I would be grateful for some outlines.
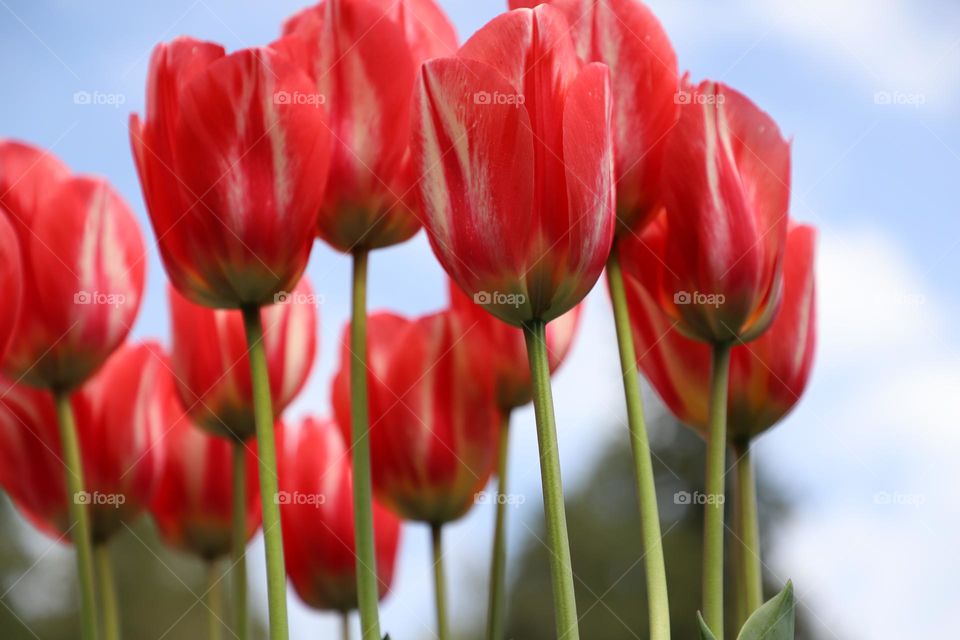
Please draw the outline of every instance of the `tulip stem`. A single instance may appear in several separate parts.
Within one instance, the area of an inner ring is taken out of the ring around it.
[[[245,557],[247,538],[246,471],[246,444],[241,439],[235,439],[232,444],[232,532],[231,573],[234,621],[234,634],[237,640],[246,640],[248,633],[247,577]]]
[[[105,541],[96,544],[94,550],[98,582],[98,591],[101,602],[104,640],[119,640],[120,636],[119,610],[116,587],[108,545]]]
[[[723,628],[724,612],[723,608],[724,526],[724,491],[726,440],[727,399],[730,356],[730,346],[727,342],[714,345],[709,406],[709,435],[707,443],[703,573],[703,612],[705,621],[717,640],[723,640]]]
[[[343,611],[341,614],[341,640],[351,640],[351,636],[352,637],[350,624],[349,611]]]
[[[667,581],[654,473],[649,442],[645,422],[637,369],[638,365],[627,305],[623,276],[616,247],[614,247],[607,264],[607,274],[617,335],[634,467],[641,522],[645,564],[651,640],[670,640],[670,619]]]
[[[523,326],[532,378],[533,395],[540,459],[544,509],[549,550],[553,596],[558,640],[578,640],[579,635],[572,566],[566,520],[558,445],[546,344],[546,324],[540,320],[534,320]]]
[[[437,622],[437,634],[438,640],[448,640],[449,636],[447,612],[446,595],[442,546],[442,524],[431,524],[432,555],[435,585],[436,614]]]
[[[205,594],[205,603],[208,610],[208,636],[209,640],[222,640],[222,621],[221,617],[222,607],[222,598],[216,560],[210,560],[207,566],[207,588]]]
[[[737,472],[737,484],[739,496],[738,505],[740,548],[741,576],[747,617],[763,604],[762,583],[761,554],[759,539],[758,507],[756,491],[756,483],[750,449],[750,440],[734,442]]]
[[[254,404],[254,413],[258,450],[263,529],[266,562],[270,640],[288,640],[288,627],[286,597],[286,580],[281,525],[278,500],[278,485],[276,447],[273,410],[263,336],[263,329],[259,306],[249,306],[242,309],[249,354]]]
[[[362,640],[381,640],[378,608],[379,594],[375,548],[372,503],[372,488],[370,462],[367,375],[366,297],[368,254],[367,250],[358,250],[353,254],[352,316],[350,342],[351,354],[350,378],[351,392],[351,448],[352,452],[355,526],[357,585]]]
[[[487,640],[501,640],[504,634],[506,558],[506,503],[509,438],[510,410],[504,411],[499,437],[497,476],[496,511],[493,550],[491,564],[488,607]]]
[[[57,413],[65,472],[69,514],[71,522],[70,534],[75,546],[78,576],[80,590],[81,640],[96,640],[98,628],[91,533],[88,510],[89,496],[85,491],[85,485],[83,467],[73,411],[68,392],[53,391]]]

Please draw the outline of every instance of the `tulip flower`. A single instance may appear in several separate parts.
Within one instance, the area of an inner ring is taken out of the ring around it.
[[[812,367],[816,336],[814,266],[815,231],[811,226],[791,223],[786,244],[783,273],[783,298],[780,310],[767,331],[759,339],[733,347],[730,356],[730,380],[727,395],[727,437],[735,450],[738,481],[738,536],[743,541],[741,574],[745,577],[748,614],[761,605],[762,597],[756,494],[750,452],[751,440],[779,422],[794,406],[804,391]],[[637,363],[660,397],[677,419],[708,437],[711,354],[709,346],[686,337],[675,328],[675,323],[660,309],[651,292],[656,288],[650,277],[656,257],[651,251],[641,251],[631,265],[635,270],[627,279],[627,293],[634,333],[641,356]],[[657,246],[657,229],[652,229],[645,238],[651,247]]]
[[[570,24],[571,34],[579,56],[583,61],[604,63],[609,67],[613,108],[616,189],[617,237],[641,231],[661,206],[660,172],[664,162],[664,141],[677,122],[680,103],[685,96],[679,92],[676,55],[667,35],[653,13],[639,0],[551,0],[548,4],[563,12]],[[650,637],[654,640],[667,640],[670,636],[670,615],[652,462],[635,368],[635,353],[631,344],[625,304],[620,293],[623,289],[618,261],[619,251],[613,250],[609,257],[607,275],[618,335],[628,419],[640,507],[650,615]],[[542,3],[528,0],[510,0],[510,8],[529,7]]]
[[[68,496],[84,493],[86,489],[69,393],[93,375],[126,337],[138,311],[144,283],[144,246],[133,214],[115,191],[103,179],[73,175],[60,161],[41,149],[19,142],[0,139],[0,211],[12,225],[18,241],[24,291],[37,297],[19,308],[3,367],[4,374],[12,379],[53,392],[60,426]],[[92,640],[97,629],[88,505],[70,502],[71,520],[76,527],[75,543],[81,595],[81,638]]]
[[[165,450],[161,441],[174,418],[167,409],[166,397],[174,390],[166,356],[156,343],[122,346],[92,378],[70,396],[86,482],[84,490],[70,494],[62,481],[64,448],[57,426],[57,409],[50,394],[4,378],[0,382],[0,482],[16,506],[33,525],[53,538],[78,540],[70,512],[72,504],[82,505],[89,509],[101,597],[105,606],[104,626],[109,632],[118,628],[116,601],[107,545],[116,533],[134,521],[147,506],[157,484]]]
[[[177,397],[173,393],[168,401],[180,410],[182,417],[164,438],[167,452],[150,510],[162,538],[166,544],[207,561],[214,561],[230,553],[232,545],[233,489],[231,466],[237,462],[233,457],[230,441],[207,434],[189,421]],[[247,469],[245,490],[246,498],[243,516],[246,544],[260,526],[260,516],[256,453],[251,442],[242,461]]]
[[[107,182],[97,178],[71,175],[68,169],[48,152],[19,142],[0,140],[0,210],[5,212],[19,242],[23,290],[43,293],[41,297],[21,307],[16,323],[3,369],[7,376],[40,388],[68,390],[81,384],[93,374],[125,339],[138,313],[144,282],[144,245],[133,213]]]
[[[146,117],[130,116],[130,137],[144,195],[163,263],[175,288],[193,302],[219,308],[271,305],[277,292],[292,290],[304,269],[311,249],[313,223],[324,192],[331,145],[325,112],[321,105],[304,104],[289,97],[315,93],[307,75],[270,48],[246,49],[227,55],[221,45],[185,38],[157,45],[149,62]]]
[[[441,545],[441,526],[464,515],[474,503],[477,492],[486,485],[494,466],[500,413],[496,405],[492,375],[482,353],[485,346],[479,330],[462,315],[448,310],[411,320],[387,313],[374,314],[369,318],[370,336],[370,437],[374,492],[380,502],[404,518],[430,524],[433,540],[439,638],[447,638]],[[343,414],[353,379],[347,382],[349,357],[345,338],[341,366],[333,385],[333,404],[338,421]]]
[[[23,284],[23,270],[18,240],[13,228],[4,216],[0,213],[0,290],[5,291],[5,303],[2,316],[0,316],[0,365],[2,363],[18,318],[21,305]]]
[[[424,59],[456,53],[457,39],[453,26],[434,0],[325,0],[292,16],[284,25],[283,36],[274,46],[296,61],[312,78],[315,93],[329,111],[334,143],[329,185],[317,220],[319,236],[338,250],[348,253],[393,245],[409,239],[420,228],[413,191],[415,178],[410,159],[411,100],[417,72]]]
[[[719,83],[705,82],[695,87],[684,80],[680,120],[667,140],[663,176],[664,214],[650,224],[644,237],[627,237],[620,246],[626,262],[641,262],[647,254],[657,259],[645,259],[651,297],[682,333],[712,346],[706,493],[713,499],[706,503],[704,570],[704,620],[718,640],[722,640],[723,614],[723,500],[725,462],[728,382],[731,344],[755,339],[766,330],[779,308],[782,288],[782,263],[787,230],[790,183],[790,149],[773,120],[743,95]]]
[[[381,640],[377,603],[377,578],[373,527],[366,408],[368,401],[364,373],[366,366],[366,285],[369,251],[402,242],[413,236],[420,226],[414,185],[417,179],[410,152],[411,136],[411,104],[418,69],[425,59],[454,53],[458,44],[454,28],[434,0],[325,0],[292,16],[284,25],[283,36],[273,46],[305,69],[314,83],[313,93],[328,107],[334,144],[328,190],[317,216],[318,236],[339,251],[353,254],[352,311],[354,370],[353,423],[361,425],[350,437],[355,478],[357,565],[363,640]]]
[[[451,309],[465,318],[474,331],[480,332],[487,347],[484,356],[493,369],[497,403],[502,413],[497,460],[497,495],[494,533],[488,613],[488,638],[503,638],[506,586],[506,501],[501,497],[507,495],[507,462],[509,454],[509,425],[511,411],[530,402],[533,396],[533,382],[528,365],[523,331],[499,321],[468,297],[451,280],[449,290]],[[580,323],[582,306],[578,306],[548,325],[546,329],[546,347],[551,375],[557,369],[569,351]]]
[[[291,434],[285,442],[280,465],[280,492],[281,515],[284,525],[285,556],[288,574],[295,589],[303,601],[313,608],[341,612],[345,625],[349,612],[358,607],[352,490],[353,481],[349,454],[339,428],[329,420],[306,418],[296,432]],[[393,579],[401,526],[400,520],[387,509],[375,503],[374,510],[380,598],[386,594]]]
[[[273,419],[260,308],[275,303],[279,293],[292,291],[304,271],[312,247],[315,218],[322,201],[330,163],[331,141],[325,108],[315,100],[315,89],[307,74],[273,48],[244,49],[228,55],[221,46],[184,37],[156,46],[149,66],[146,117],[131,116],[130,131],[135,161],[163,263],[174,287],[190,301],[212,307],[242,310],[248,344],[260,461],[265,532],[271,640],[286,640],[288,635],[279,509],[268,498],[276,493],[276,453],[273,449]]]
[[[481,29],[452,57],[429,60],[421,69],[416,100],[413,147],[425,217],[424,226],[441,265],[461,289],[501,320],[524,328],[534,389],[558,635],[573,640],[578,638],[576,611],[545,342],[545,324],[575,307],[595,284],[609,255],[614,233],[613,119],[609,72],[603,63],[581,64],[563,14],[549,5],[520,9],[497,17]]]
[[[179,395],[193,422],[213,434],[242,441],[255,434],[253,396],[243,320],[239,311],[211,309],[192,303],[170,286],[168,290],[171,313],[172,359]],[[303,388],[309,376],[317,352],[318,306],[319,298],[305,276],[291,292],[278,294],[279,303],[261,310],[261,317],[264,328],[264,342],[274,417],[278,418]]]

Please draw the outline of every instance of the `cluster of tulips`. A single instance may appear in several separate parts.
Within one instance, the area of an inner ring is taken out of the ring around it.
[[[495,473],[497,480],[487,638],[504,639],[508,441],[511,410],[534,402],[557,638],[579,638],[550,377],[575,340],[581,303],[605,269],[620,355],[639,509],[652,640],[670,638],[669,602],[654,477],[639,388],[639,369],[679,420],[703,433],[707,448],[701,637],[723,639],[724,530],[734,532],[741,638],[793,638],[793,600],[790,585],[764,604],[750,442],[794,407],[811,369],[815,329],[813,261],[815,230],[789,220],[790,149],[773,120],[742,94],[717,82],[692,83],[678,73],[675,53],[658,20],[639,0],[518,0],[459,47],[453,26],[433,0],[325,0],[288,19],[275,43],[228,54],[217,44],[182,37],[156,46],[149,65],[145,115],[130,118],[130,141],[153,231],[170,284],[171,345],[125,341],[144,294],[144,243],[132,212],[105,180],[75,174],[44,149],[0,140],[0,355],[0,482],[22,514],[40,530],[76,546],[82,640],[119,638],[119,620],[107,546],[144,511],[150,512],[164,541],[209,563],[215,585],[222,558],[229,558],[234,638],[249,637],[244,549],[262,524],[266,556],[270,639],[287,639],[286,576],[307,605],[344,614],[358,608],[363,640],[382,640],[378,607],[392,580],[402,519],[428,524],[433,535],[438,638],[448,638],[441,528],[464,515]],[[333,416],[284,425],[281,414],[304,386],[315,359],[319,297],[303,276],[316,237],[353,258],[352,322],[344,329],[340,367],[331,384]],[[368,253],[410,239],[422,225],[449,280],[449,305],[437,313],[411,319],[390,312],[366,313]],[[734,527],[723,524],[727,449],[735,451],[737,499]]]

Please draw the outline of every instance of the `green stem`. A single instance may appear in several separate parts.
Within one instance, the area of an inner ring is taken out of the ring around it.
[[[705,621],[717,640],[723,640],[723,587],[724,491],[727,403],[730,351],[730,344],[714,344],[709,407],[709,437],[707,443],[705,522],[704,526],[703,611]]]
[[[445,581],[443,563],[442,540],[442,524],[431,524],[432,553],[435,585],[435,592],[437,627],[437,640],[448,640],[449,636],[446,597]]]
[[[491,563],[488,608],[487,640],[501,640],[504,636],[506,556],[506,506],[510,413],[509,409],[504,413],[499,435],[499,442],[497,475],[498,479],[494,539]]]
[[[69,514],[71,522],[70,532],[76,551],[77,568],[81,599],[80,603],[81,623],[80,634],[82,640],[96,640],[98,628],[91,533],[87,503],[90,501],[82,498],[86,496],[83,467],[72,407],[68,393],[59,391],[53,392],[58,418],[62,451],[66,472],[65,476]]]
[[[238,439],[233,442],[232,471],[233,490],[232,495],[232,529],[231,580],[234,620],[234,634],[237,640],[246,640],[248,635],[247,577],[245,556],[247,540],[246,471],[246,444]]]
[[[378,608],[379,594],[375,552],[369,441],[368,436],[369,429],[367,383],[366,297],[368,253],[365,249],[354,252],[352,293],[351,351],[352,355],[350,368],[353,478],[358,597],[362,640],[381,640]]]
[[[747,617],[763,604],[761,554],[759,539],[758,507],[756,491],[756,483],[750,450],[750,440],[734,443],[737,472],[737,484],[739,495],[738,505],[740,546],[741,577],[744,590],[746,611]]]
[[[204,595],[206,606],[208,610],[208,636],[209,640],[222,640],[222,598],[216,561],[209,561],[207,568],[207,589]]]
[[[349,611],[343,611],[341,614],[341,640],[351,640],[351,636],[352,637],[350,624]]]
[[[106,542],[100,542],[94,546],[98,583],[98,588],[102,609],[103,634],[104,640],[119,640],[120,633],[119,609],[115,582],[109,550]]]
[[[572,566],[566,521],[559,455],[545,334],[545,322],[535,320],[524,326],[524,331],[533,384],[533,397],[539,446],[544,506],[551,570],[551,576],[558,640],[579,640],[579,635]]]
[[[289,636],[286,599],[286,580],[281,526],[278,499],[278,484],[274,419],[263,337],[263,329],[259,307],[243,307],[243,317],[245,326],[252,379],[256,433],[258,449],[264,544],[266,553],[266,562],[270,640],[287,640]]]
[[[654,474],[650,448],[645,422],[637,369],[638,364],[632,335],[622,272],[615,246],[607,264],[607,275],[614,315],[623,380],[641,522],[647,585],[651,640],[670,640],[670,619],[667,581]]]

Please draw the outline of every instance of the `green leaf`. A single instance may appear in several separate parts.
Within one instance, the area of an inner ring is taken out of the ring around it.
[[[738,635],[738,640],[794,640],[795,614],[795,604],[792,581],[788,581],[783,590],[760,607],[749,617]]]
[[[716,640],[715,637],[705,622],[700,612],[698,610],[697,617],[699,626],[700,636],[700,640]]]

